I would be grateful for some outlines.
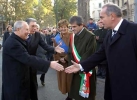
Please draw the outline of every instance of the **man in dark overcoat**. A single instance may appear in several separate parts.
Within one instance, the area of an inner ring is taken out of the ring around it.
[[[105,94],[104,99],[107,100],[137,100],[137,95],[136,97],[137,91],[137,24],[135,23],[128,22],[127,20],[123,19],[122,18],[122,12],[120,8],[116,5],[112,3],[108,3],[102,7],[102,9],[100,13],[100,20],[103,24],[105,28],[111,29],[113,29],[109,31],[104,41],[102,46],[99,51],[98,51],[87,59],[79,64],[73,63],[75,64],[66,69],[66,72],[70,73],[75,72],[76,72],[81,69],[82,70],[83,69],[87,72],[93,68],[98,64],[104,60],[106,59],[108,64],[107,71],[106,81],[105,86]]]
[[[80,62],[84,60],[89,57],[89,55],[93,54],[94,53],[96,48],[96,44],[95,35],[87,30],[87,29],[83,27],[83,18],[79,16],[73,16],[70,18],[70,22],[72,29],[72,30],[74,33],[75,34],[74,39],[74,44],[79,55],[81,57]],[[80,95],[79,96],[80,85],[82,77],[81,77],[79,72],[75,73],[74,72],[72,80],[71,87],[69,94],[70,98],[72,98],[76,100],[85,100],[85,98]],[[96,73],[95,69],[92,70],[93,72],[91,77],[89,77],[90,84],[89,82],[90,87],[90,91],[89,96],[86,100],[95,100],[96,90]],[[71,45],[70,45],[69,52],[68,51],[69,65],[73,64],[71,63],[71,59],[75,60],[73,59],[76,57],[74,57],[72,53],[73,53]],[[70,43],[71,44],[71,40]]]
[[[64,70],[63,66],[57,63],[57,61],[52,61],[52,62],[44,60],[35,56],[29,55],[29,53],[27,51],[26,39],[27,39],[29,32],[29,27],[27,23],[23,21],[17,21],[16,23],[15,21],[14,28],[15,32],[8,38],[4,44],[3,52],[2,71],[2,99],[0,100],[30,100],[30,84],[29,86],[30,81],[29,66],[31,66],[35,69],[45,72],[48,70],[49,66],[52,68],[57,70],[60,71]]]
[[[25,21],[28,23],[29,27],[30,35],[29,33],[29,38],[27,39],[28,47],[28,51],[30,55],[36,55],[36,52],[39,44],[44,50],[48,51],[46,52],[54,53],[55,51],[60,53],[63,52],[64,52],[64,50],[58,46],[54,48],[54,47],[49,45],[45,43],[41,37],[40,33],[38,32],[36,32],[37,24],[36,26],[37,22],[36,24],[36,19],[32,18],[29,18]],[[31,100],[38,100],[37,91],[37,79],[36,74],[37,76],[37,70],[32,68],[31,66],[30,68],[30,83],[31,91],[30,89],[31,96]]]

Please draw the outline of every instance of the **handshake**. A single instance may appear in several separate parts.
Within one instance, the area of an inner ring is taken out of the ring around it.
[[[50,66],[52,68],[58,71],[62,71],[65,70],[66,73],[75,73],[79,71],[80,69],[80,68],[79,64],[75,63],[77,62],[71,61],[73,65],[69,66],[68,67],[64,69],[64,67],[60,64],[59,65],[58,61],[51,61]]]

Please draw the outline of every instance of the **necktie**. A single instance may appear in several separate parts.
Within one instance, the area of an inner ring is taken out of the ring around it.
[[[111,42],[112,40],[115,36],[117,31],[114,30],[112,31]]]

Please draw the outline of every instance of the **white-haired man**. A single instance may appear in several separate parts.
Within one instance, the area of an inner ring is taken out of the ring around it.
[[[30,100],[30,83],[29,85],[30,79],[29,74],[30,74],[29,70],[29,66],[33,67],[35,69],[45,72],[48,70],[49,66],[54,69],[58,70],[59,71],[64,70],[63,66],[59,64],[55,61],[46,61],[40,58],[35,57],[37,56],[29,55],[29,54],[27,50],[26,40],[28,36],[29,32],[29,27],[27,23],[23,21],[16,21],[14,25],[14,33],[8,38],[4,44],[3,53],[2,72],[2,99],[0,100]]]

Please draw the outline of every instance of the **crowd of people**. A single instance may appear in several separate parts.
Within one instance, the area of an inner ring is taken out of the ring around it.
[[[137,37],[136,30],[137,24],[128,22],[128,21],[122,18],[122,12],[120,8],[116,5],[112,3],[108,3],[103,6],[100,12],[100,18],[97,23],[98,24],[94,23],[93,18],[89,18],[89,21],[87,25],[83,25],[83,18],[80,16],[72,16],[69,20],[65,19],[61,19],[58,23],[58,28],[49,28],[41,29],[35,18],[29,18],[24,21],[15,21],[13,29],[11,25],[8,25],[5,34],[4,32],[2,47],[3,47],[2,76],[2,100],[38,100],[37,90],[38,88],[37,78],[37,74],[40,74],[41,85],[45,86],[45,76],[47,72],[49,67],[56,70],[57,74],[58,88],[62,94],[67,94],[66,100],[95,100],[96,92],[96,86],[97,80],[96,76],[99,78],[105,79],[106,77],[104,100],[136,100],[137,87],[136,83],[137,83],[136,75],[137,76],[136,70],[137,64]],[[98,67],[96,71],[96,67]]]

